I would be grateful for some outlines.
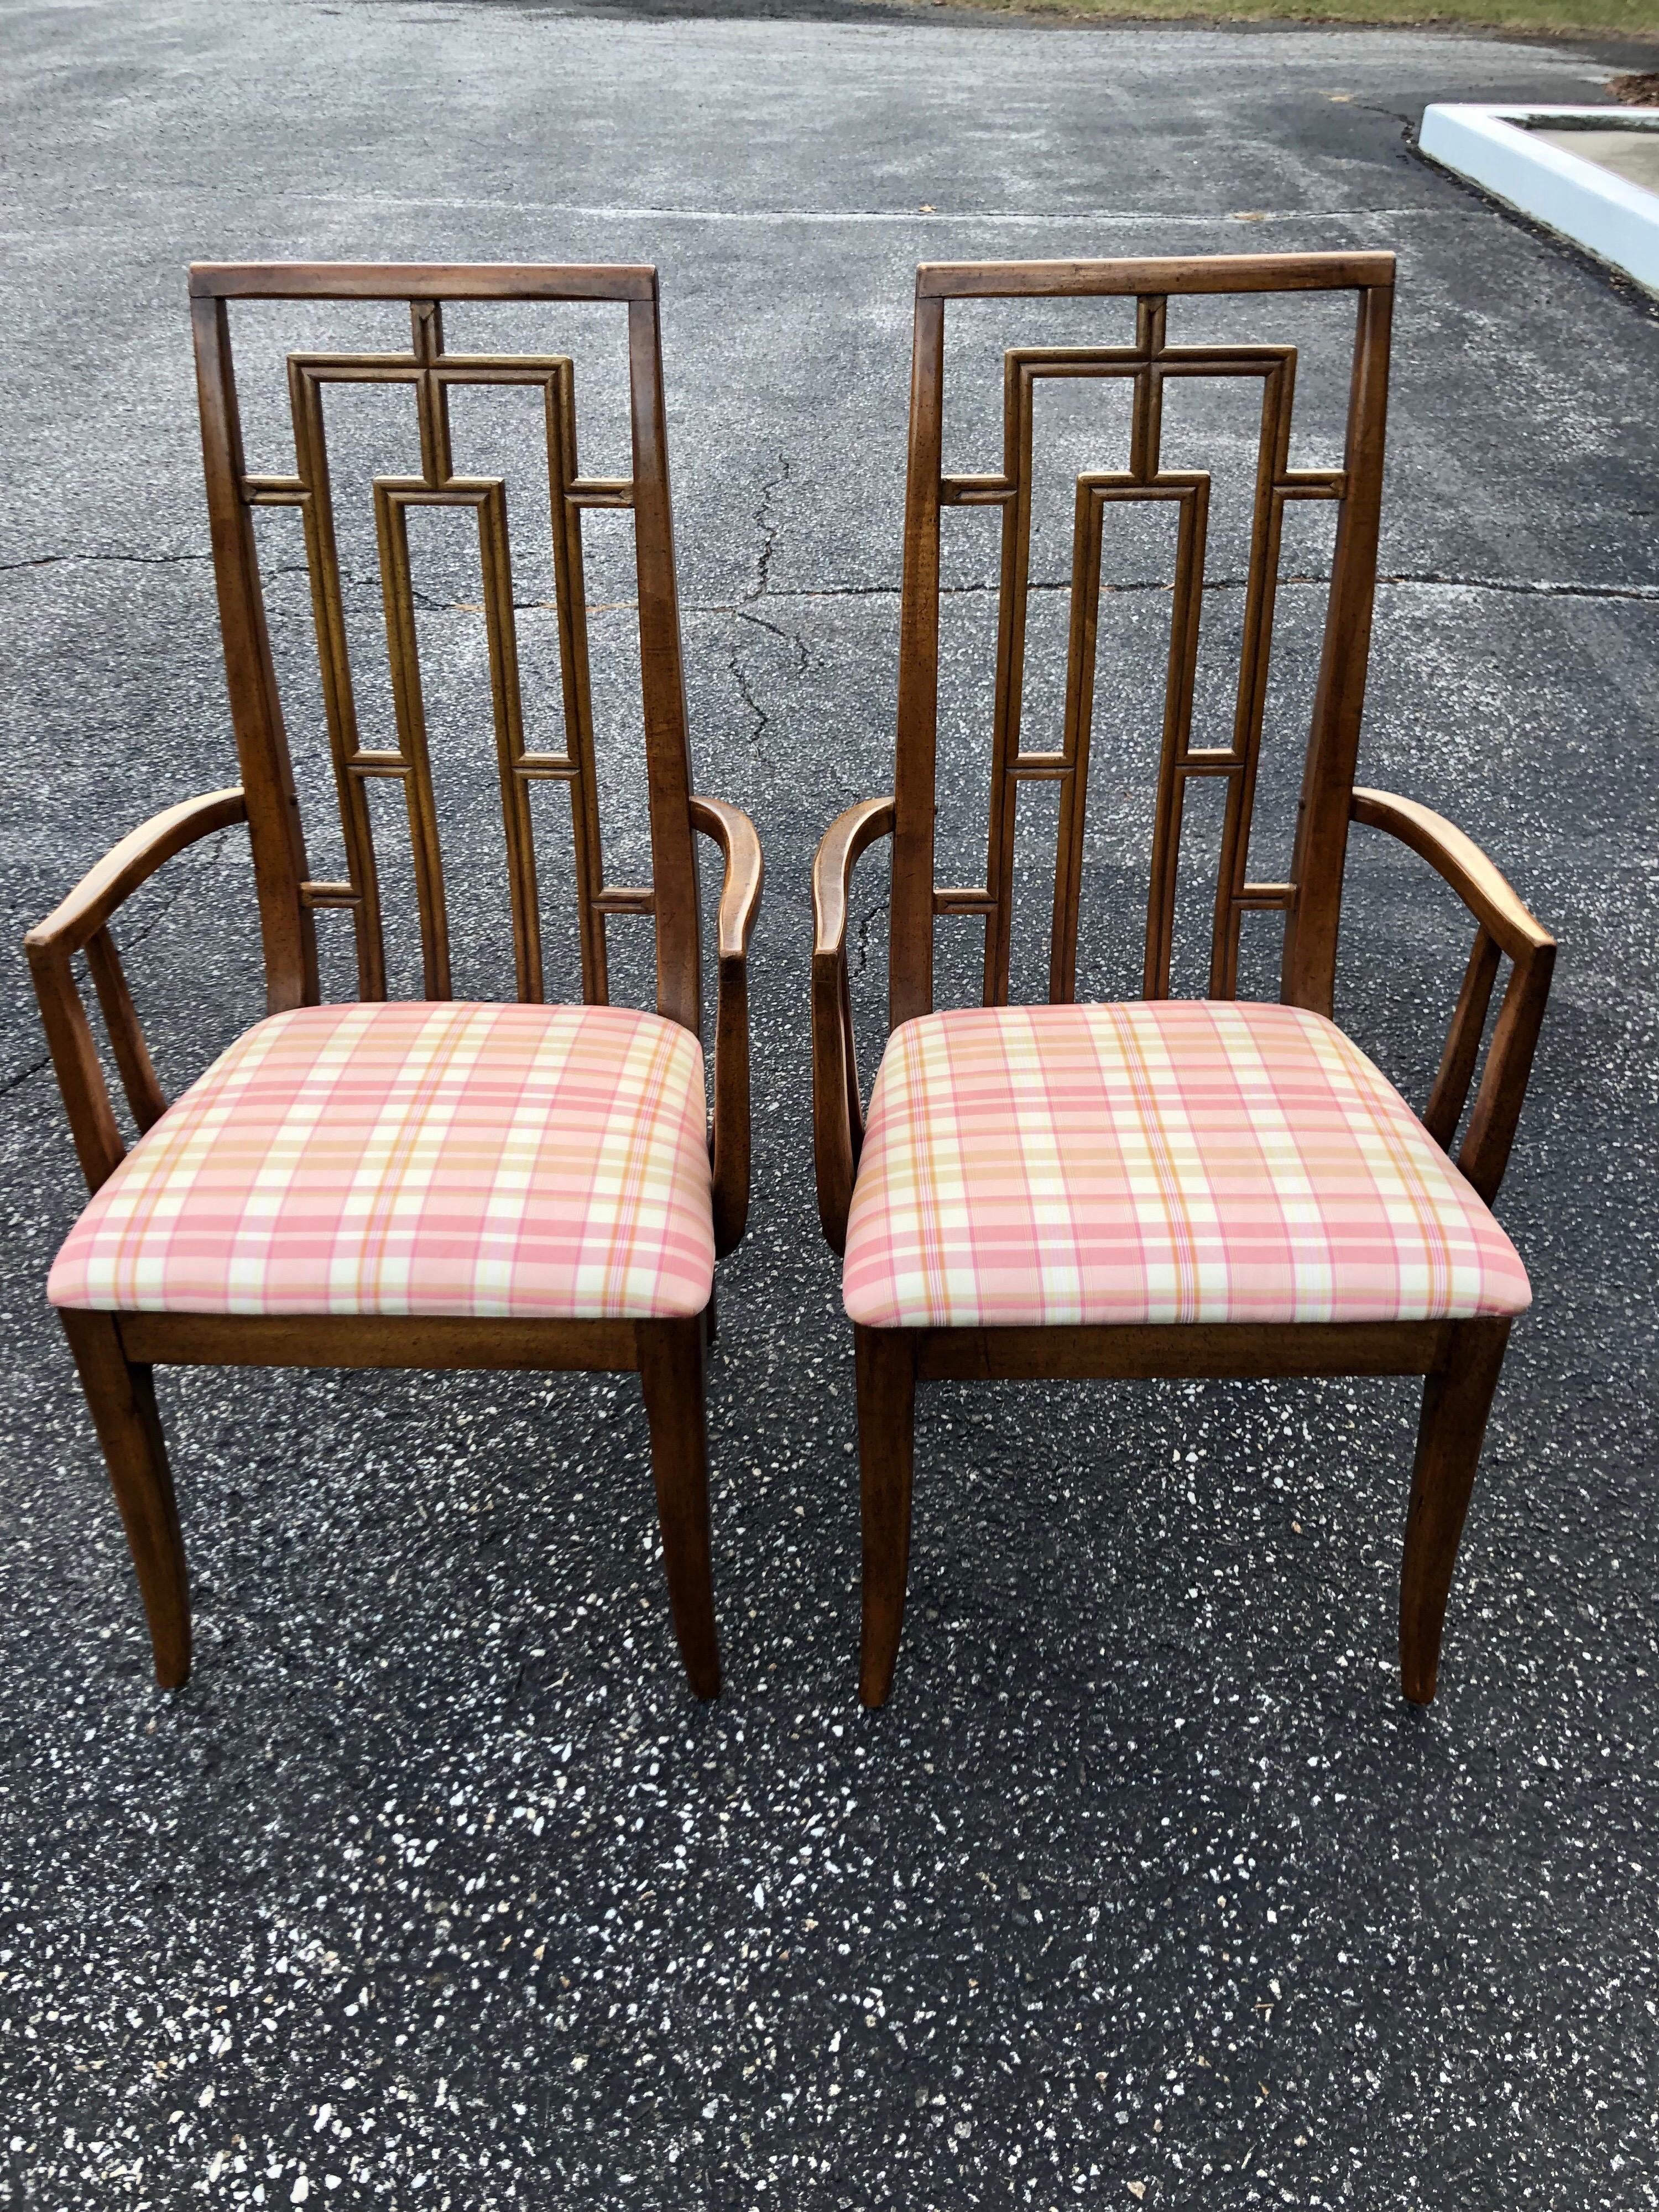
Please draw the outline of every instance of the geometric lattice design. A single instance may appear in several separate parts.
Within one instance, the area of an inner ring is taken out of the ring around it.
[[[1340,499],[1346,485],[1342,471],[1290,471],[1286,463],[1297,354],[1291,346],[1166,347],[1164,299],[1141,295],[1133,348],[1013,349],[1005,356],[1005,462],[1000,476],[943,477],[941,504],[1001,507],[1003,534],[988,880],[984,887],[936,890],[935,912],[987,915],[986,1003],[1007,1003],[1015,802],[1021,781],[1054,781],[1061,784],[1049,992],[1056,1003],[1073,999],[1105,514],[1111,504],[1170,501],[1178,509],[1173,604],[1146,930],[1143,995],[1168,996],[1184,789],[1192,777],[1220,777],[1227,782],[1207,995],[1230,998],[1235,990],[1240,915],[1246,909],[1285,908],[1291,887],[1244,880],[1265,698],[1285,501]],[[1034,392],[1038,380],[1049,378],[1133,380],[1128,470],[1082,474],[1077,481],[1071,628],[1061,750],[1027,751],[1019,744],[1029,575]],[[1164,385],[1170,377],[1259,377],[1263,395],[1243,641],[1231,743],[1194,749],[1190,732],[1204,581],[1210,477],[1206,471],[1165,471],[1159,463]]]
[[[603,886],[579,514],[583,507],[629,507],[632,482],[580,479],[577,472],[573,368],[568,357],[446,356],[440,301],[411,300],[412,346],[409,355],[293,355],[287,364],[297,465],[294,477],[246,475],[240,490],[248,506],[299,507],[303,517],[328,732],[344,832],[347,882],[305,882],[301,892],[307,907],[349,908],[356,927],[361,997],[385,999],[385,950],[366,782],[388,777],[402,782],[408,809],[427,1000],[451,996],[448,918],[423,707],[407,527],[409,510],[419,507],[476,509],[520,1000],[539,1002],[544,995],[539,905],[528,783],[543,779],[570,784],[585,1000],[606,999],[605,912],[651,912],[651,891]],[[447,398],[453,386],[539,386],[544,399],[555,574],[568,747],[564,754],[531,753],[525,747],[504,480],[454,475]],[[422,464],[419,478],[377,478],[374,495],[398,744],[365,748],[359,740],[343,611],[325,430],[323,386],[343,383],[411,386],[417,407]]]
[[[942,478],[940,503],[1002,507],[1003,541],[988,885],[935,892],[935,912],[987,914],[987,1004],[1007,1002],[1015,801],[1021,781],[1054,781],[1061,784],[1049,997],[1068,1002],[1074,992],[1077,927],[1105,516],[1112,504],[1170,501],[1178,509],[1174,591],[1142,992],[1167,997],[1184,790],[1191,777],[1222,777],[1227,785],[1207,995],[1230,998],[1235,989],[1240,913],[1248,908],[1283,908],[1291,896],[1288,884],[1247,884],[1244,876],[1265,698],[1284,502],[1342,496],[1342,471],[1291,471],[1286,465],[1296,356],[1291,346],[1167,348],[1164,298],[1139,297],[1133,348],[1013,349],[1005,356],[1005,464],[1000,476]],[[1040,379],[1133,379],[1130,459],[1127,471],[1085,473],[1078,478],[1072,580],[1072,619],[1061,750],[1023,750],[1019,735],[1029,579],[1034,393]],[[1259,377],[1263,397],[1243,642],[1231,743],[1193,749],[1190,731],[1203,591],[1210,478],[1205,471],[1164,471],[1159,461],[1164,385],[1169,377]]]
[[[1022,782],[1054,782],[1060,788],[1048,996],[1062,1004],[1073,999],[1103,550],[1109,509],[1154,502],[1176,508],[1176,557],[1141,983],[1146,998],[1168,997],[1183,815],[1193,779],[1220,779],[1224,790],[1206,995],[1235,995],[1241,915],[1253,908],[1285,915],[1285,997],[1326,1010],[1370,626],[1384,414],[1392,265],[1386,255],[1257,256],[1217,263],[1166,261],[924,264],[917,276],[895,793],[890,1017],[894,1024],[931,1008],[933,923],[940,914],[984,917],[984,1003],[1008,1002],[1016,805]],[[945,506],[1000,509],[1001,554],[987,869],[980,884],[941,886],[934,872],[940,513]],[[1132,386],[1127,468],[1083,472],[1076,482],[1065,711],[1059,749],[1027,749],[1021,738],[1030,556],[1035,391],[1047,380],[1123,380]],[[1211,493],[1207,472],[1164,468],[1161,453],[1164,392],[1170,379],[1257,379],[1261,399],[1242,637],[1231,735],[1225,744],[1194,745],[1192,733]],[[1250,882],[1247,874],[1285,505],[1290,501],[1331,501],[1337,509],[1336,542],[1291,882]],[[1177,294],[1339,289],[1358,293],[1354,366],[1342,466],[1292,470],[1288,459],[1297,355],[1288,344],[1169,345],[1166,302]],[[942,468],[945,307],[952,300],[1124,296],[1135,300],[1134,343],[1121,347],[1018,347],[1004,354],[1004,461],[997,475],[946,475]]]

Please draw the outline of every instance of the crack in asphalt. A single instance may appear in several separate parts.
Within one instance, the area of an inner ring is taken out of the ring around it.
[[[1437,586],[1507,594],[1659,604],[1659,584],[1595,585],[1544,580],[1511,579],[1404,571],[1378,573],[1377,584]],[[771,600],[848,598],[898,598],[902,588],[898,585],[833,585],[811,588],[775,590],[768,595]],[[1175,586],[1170,580],[1132,579],[1101,582],[1102,594],[1171,592]],[[976,581],[940,586],[940,598],[1000,592],[1000,581]],[[1207,592],[1236,592],[1248,588],[1248,576],[1207,578],[1202,588]],[[1280,575],[1278,586],[1329,586],[1329,575],[1299,574]],[[1029,593],[1068,592],[1073,586],[1068,579],[1032,579],[1026,586]],[[696,611],[732,611],[723,607],[708,607]]]
[[[696,607],[695,611],[726,612],[766,631],[793,647],[799,673],[804,675],[811,666],[811,657],[803,638],[752,611],[755,603],[780,596],[770,592],[770,567],[780,526],[773,513],[774,498],[791,479],[792,464],[787,454],[779,453],[777,472],[763,484],[752,520],[760,538],[752,586],[746,591],[743,606],[712,608]],[[772,769],[764,741],[773,714],[758,699],[743,665],[742,634],[734,632],[728,659],[729,672],[745,710],[754,719],[750,742],[757,764]]]
[[[210,551],[158,554],[103,552],[54,553],[0,564],[0,574],[13,574],[64,564],[101,564],[169,565],[210,561]]]
[[[777,528],[767,515],[772,495],[788,479],[791,465],[784,459],[781,474],[767,485],[755,519],[763,535],[754,586],[744,594],[744,603],[683,601],[683,612],[733,615],[769,629],[795,649],[803,673],[810,665],[810,653],[800,636],[751,611],[757,600],[770,604],[841,598],[894,598],[901,595],[898,584],[829,584],[809,587],[772,586],[769,577]],[[1568,580],[1457,574],[1435,571],[1378,572],[1378,584],[1431,586],[1508,594],[1644,603],[1659,602],[1659,583],[1599,584]],[[58,565],[107,563],[166,566],[211,561],[210,552],[141,555],[137,553],[54,553],[0,565],[0,576]],[[1167,592],[1174,588],[1168,579],[1102,580],[1103,593]],[[413,597],[418,611],[437,613],[485,611],[482,602],[441,600],[415,588]],[[940,598],[1000,592],[1000,582],[976,581],[940,586]],[[1206,578],[1205,592],[1228,592],[1247,588],[1247,576]],[[310,575],[306,562],[279,563],[264,571],[265,579]],[[1296,574],[1279,576],[1279,586],[1328,586],[1329,575]],[[1030,580],[1029,593],[1069,591],[1070,578]],[[381,579],[342,572],[339,582],[368,591],[380,591]],[[514,611],[554,611],[556,601],[514,599]],[[587,614],[633,611],[636,601],[590,605]]]
[[[51,1064],[50,1053],[45,1053],[27,1066],[0,1080],[0,1097],[9,1095],[48,1067]]]
[[[771,718],[769,710],[763,707],[757,698],[742,666],[740,638],[735,635],[728,656],[728,670],[744,708],[752,719],[753,725],[750,733],[750,747],[757,765],[765,768],[772,767],[765,751],[763,739]]]
[[[887,898],[879,899],[866,910],[860,919],[856,945],[857,960],[850,973],[856,975],[866,972],[869,953],[869,934],[874,921],[888,904]]]
[[[764,485],[754,517],[755,526],[761,533],[762,544],[757,562],[755,586],[745,596],[751,599],[767,597],[769,583],[769,571],[779,526],[771,515],[773,498],[789,482],[793,466],[787,457],[781,453],[778,457],[779,473]]]
[[[799,672],[804,675],[811,667],[811,658],[804,641],[795,632],[785,629],[750,611],[747,607],[735,608],[697,608],[696,611],[731,612],[739,620],[749,623],[767,631],[793,648],[798,659]]]

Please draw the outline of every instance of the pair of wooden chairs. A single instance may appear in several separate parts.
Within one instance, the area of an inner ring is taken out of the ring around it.
[[[892,1683],[908,1574],[915,1383],[934,1378],[1419,1373],[1427,1377],[1405,1543],[1400,1636],[1406,1696],[1432,1697],[1449,1583],[1511,1316],[1528,1302],[1525,1273],[1489,1211],[1510,1148],[1547,990],[1553,945],[1479,851],[1434,813],[1354,785],[1376,566],[1393,268],[1387,254],[922,267],[916,290],[895,788],[834,823],[814,868],[813,1115],[820,1211],[855,1329],[864,1534],[861,1696],[878,1705]],[[89,1202],[51,1275],[128,1534],[163,1686],[187,1678],[191,1628],[185,1553],[151,1378],[155,1364],[630,1370],[641,1374],[672,1616],[692,1690],[717,1692],[702,1379],[715,1263],[744,1234],[750,1169],[746,959],[763,886],[760,842],[745,815],[694,791],[682,673],[655,274],[649,267],[198,266],[191,287],[214,561],[242,785],[173,806],[115,847],[27,943]],[[1105,511],[1141,501],[1174,504],[1178,541],[1141,1002],[1073,1004]],[[477,513],[519,1000],[506,1006],[452,999],[447,892],[410,571],[410,510],[460,507]],[[252,842],[270,1012],[170,1108],[159,1087],[108,926],[125,898],[193,840],[245,822]],[[1353,820],[1402,838],[1463,898],[1477,933],[1432,1096],[1421,1121],[1330,1020],[1345,849]],[[985,880],[949,889],[934,875],[942,508],[1000,511],[1001,583]],[[1060,750],[1027,748],[1020,727],[1031,533],[1034,393],[1048,378],[1125,380],[1132,398],[1128,467],[1078,478],[1066,708]],[[1200,746],[1192,729],[1210,479],[1161,462],[1162,399],[1170,378],[1255,379],[1262,397],[1243,645],[1231,739]],[[565,738],[560,752],[526,744],[504,480],[456,473],[449,415],[456,386],[537,389],[544,404]],[[1285,509],[1299,500],[1334,504],[1336,548],[1290,878],[1254,882],[1247,869]],[[609,884],[600,853],[581,519],[592,507],[633,514],[652,880]],[[359,732],[324,415],[328,386],[407,386],[419,429],[420,474],[374,483],[396,740],[367,744]],[[1132,344],[1007,352],[1002,470],[947,476],[941,448],[946,301],[1132,297]],[[1166,303],[1178,295],[1352,294],[1358,320],[1342,465],[1290,467],[1293,348],[1169,344]],[[633,465],[626,481],[580,474],[570,359],[449,352],[442,302],[580,301],[626,308]],[[271,506],[301,512],[347,871],[338,882],[311,876],[265,615],[252,516]],[[293,472],[251,471],[240,425],[228,311],[241,300],[405,301],[412,325],[406,353],[290,356]],[[1029,781],[1060,788],[1048,1006],[1008,1006],[1015,798]],[[845,934],[852,871],[876,840],[891,842],[890,1039],[866,1118],[855,1061]],[[1207,998],[1169,996],[1183,801],[1194,779],[1220,779],[1225,800]],[[532,784],[569,786],[584,1003],[545,1005]],[[420,1001],[390,1002],[368,787],[388,778],[405,799],[425,972]],[[937,915],[983,918],[983,1006],[933,1011]],[[712,1123],[700,1050],[699,836],[721,853]],[[655,1014],[608,1006],[607,922],[646,915],[655,925]],[[1285,918],[1280,1002],[1237,999],[1240,917],[1262,908]],[[359,1002],[322,1005],[313,915],[346,911],[356,931]],[[139,1143],[125,1150],[72,963],[83,953]],[[1472,1088],[1500,957],[1512,968],[1455,1165],[1448,1157]]]

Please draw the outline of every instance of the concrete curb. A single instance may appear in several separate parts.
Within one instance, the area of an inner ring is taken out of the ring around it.
[[[1577,123],[1659,131],[1659,115],[1649,122],[1604,107],[1543,108],[1435,104],[1425,111],[1418,144],[1425,155],[1659,294],[1659,195],[1544,141],[1530,125]]]

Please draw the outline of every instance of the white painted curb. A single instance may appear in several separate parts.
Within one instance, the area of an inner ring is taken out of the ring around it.
[[[1572,241],[1659,295],[1659,195],[1544,141],[1522,125],[1591,122],[1601,127],[1659,130],[1659,119],[1637,121],[1630,111],[1608,106],[1553,108],[1435,104],[1424,112],[1419,142],[1422,153]]]

